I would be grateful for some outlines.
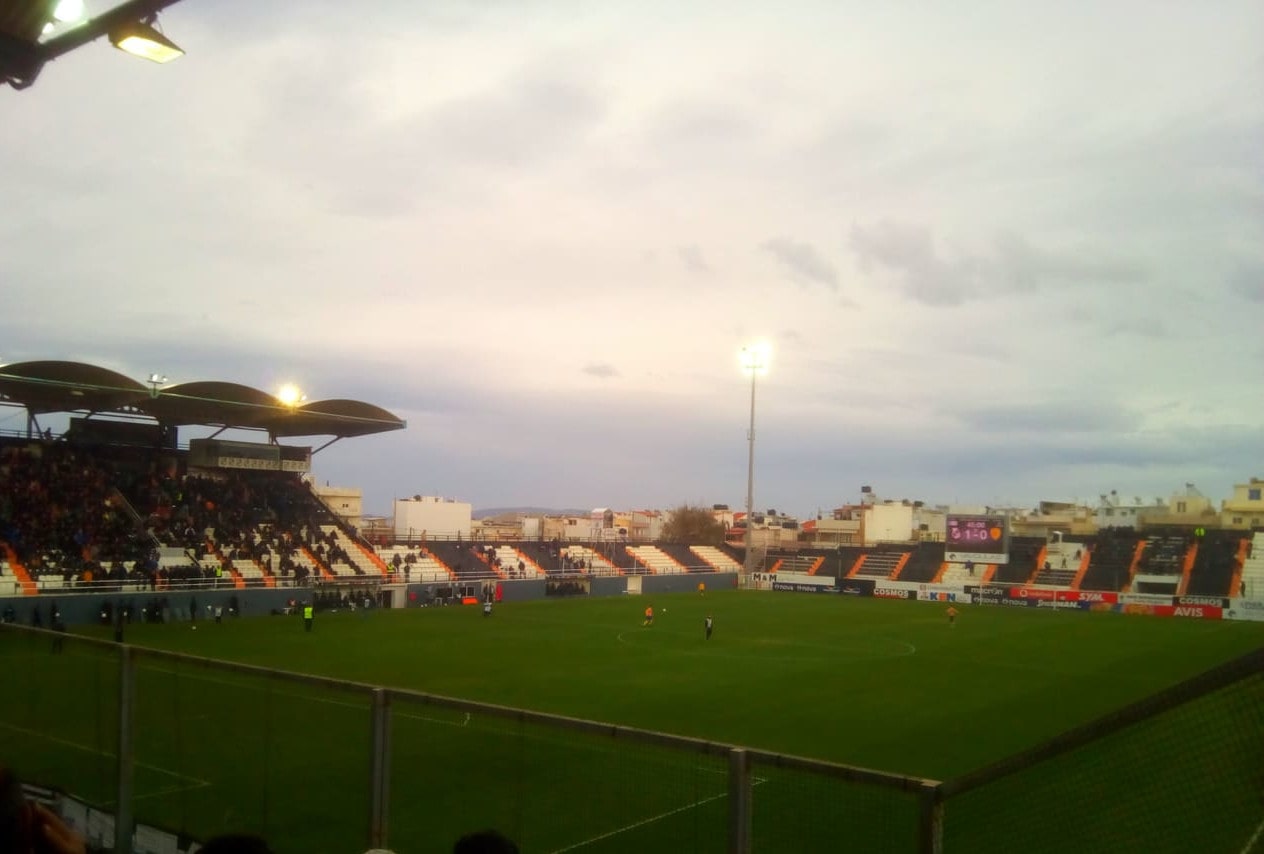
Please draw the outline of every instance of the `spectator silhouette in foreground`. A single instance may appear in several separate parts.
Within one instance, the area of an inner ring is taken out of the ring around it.
[[[7,768],[0,767],[0,851],[16,854],[86,854],[87,850],[84,839],[72,830],[54,813],[42,805],[26,800],[19,782]]]
[[[272,850],[263,838],[248,834],[225,834],[212,839],[199,849],[199,854],[272,854]]]
[[[456,842],[453,848],[453,854],[519,854],[519,850],[516,844],[495,830],[486,830],[464,835]]]

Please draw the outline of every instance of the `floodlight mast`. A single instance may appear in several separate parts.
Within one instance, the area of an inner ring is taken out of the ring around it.
[[[748,460],[745,531],[744,542],[745,551],[743,565],[744,582],[748,583],[751,575],[756,569],[753,559],[753,483],[755,432],[756,382],[759,374],[767,372],[770,355],[770,348],[764,341],[741,348],[740,359],[743,370],[748,371],[751,377],[750,416],[748,432]]]

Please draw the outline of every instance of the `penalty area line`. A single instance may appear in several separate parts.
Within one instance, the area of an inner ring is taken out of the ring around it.
[[[700,799],[673,809],[646,818],[564,847],[553,850],[550,854],[562,854],[582,848],[605,840],[626,832],[634,830],[673,816],[714,802],[728,797],[728,792],[718,794]],[[752,783],[752,789],[767,781],[762,778],[755,778]]]
[[[1240,854],[1250,854],[1254,849],[1257,843],[1264,834],[1264,819],[1259,824],[1252,835],[1241,850]]]
[[[155,765],[133,759],[133,766],[145,769],[188,783],[185,785],[170,786],[151,792],[133,795],[135,799],[154,797],[211,787],[211,782]],[[23,727],[0,720],[0,727],[28,736],[40,738],[58,745],[111,759],[117,759],[117,754]]]

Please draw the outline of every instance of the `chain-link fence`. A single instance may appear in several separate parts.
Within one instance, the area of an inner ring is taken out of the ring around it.
[[[950,852],[1189,852],[1240,854],[1264,849],[1264,649],[1227,664],[993,766],[943,785],[943,849]]]
[[[759,851],[847,850],[853,852],[1128,851],[1264,852],[1264,651],[1254,653],[989,768],[945,783],[510,708],[118,645],[4,625],[0,650],[10,682],[0,697],[0,758],[30,781],[62,788],[105,811],[169,831],[180,840],[204,839],[229,829],[262,833],[278,851],[356,851],[379,845],[407,854],[449,851],[456,837],[476,829],[497,827],[528,852]],[[134,840],[120,831],[116,850],[127,851]]]

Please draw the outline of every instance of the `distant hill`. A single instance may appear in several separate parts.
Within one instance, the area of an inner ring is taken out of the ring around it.
[[[508,514],[519,514],[531,516],[587,516],[591,511],[587,509],[564,509],[528,506],[522,507],[507,507],[475,509],[472,513],[472,518],[478,520]]]

